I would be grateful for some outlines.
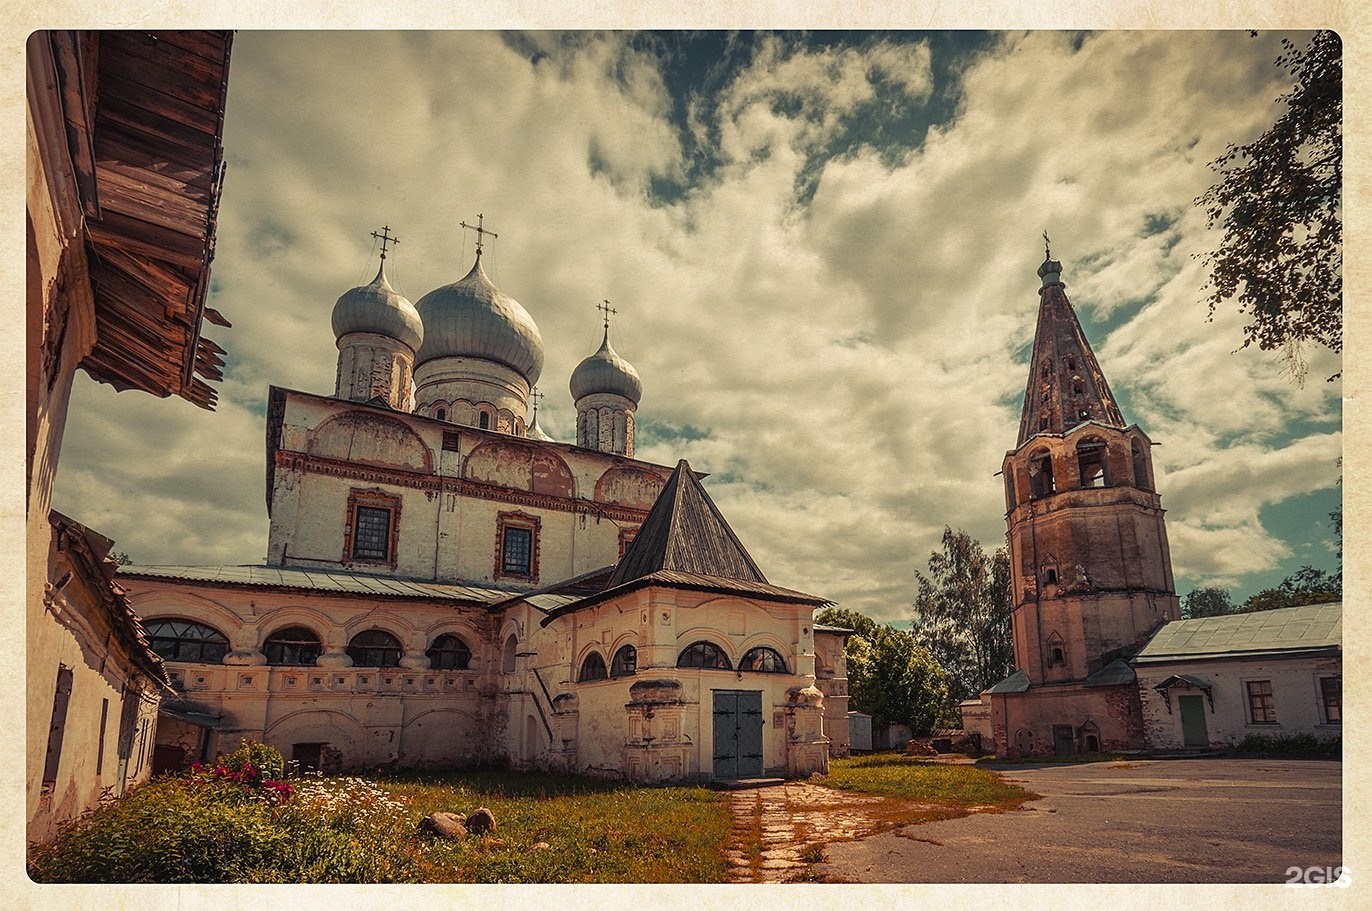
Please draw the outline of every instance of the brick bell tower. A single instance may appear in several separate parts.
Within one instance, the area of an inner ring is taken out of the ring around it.
[[[994,714],[998,746],[1013,755],[1142,747],[1142,731],[1134,673],[1126,662],[1162,623],[1180,618],[1160,498],[1154,487],[1150,439],[1138,426],[1126,425],[1063,287],[1060,264],[1052,259],[1046,246],[1033,355],[1016,447],[1003,461],[1010,560],[1015,575],[1013,625],[1016,674],[991,689],[1015,703]]]

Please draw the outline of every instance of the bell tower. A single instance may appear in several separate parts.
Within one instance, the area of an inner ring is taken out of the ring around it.
[[[1149,437],[1136,425],[1126,425],[1064,289],[1061,264],[1051,259],[1046,245],[1044,262],[1037,271],[1042,282],[1032,360],[1016,447],[1003,461],[1010,557],[1014,580],[1013,630],[1016,666],[1027,675],[1030,685],[1081,683],[1085,686],[1105,685],[1103,676],[1091,679],[1118,658],[1130,656],[1161,623],[1180,618],[1160,498],[1155,488]]]

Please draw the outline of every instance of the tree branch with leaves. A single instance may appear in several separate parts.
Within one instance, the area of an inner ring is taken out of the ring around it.
[[[1305,345],[1312,343],[1342,352],[1342,43],[1335,31],[1317,31],[1304,49],[1285,38],[1276,63],[1296,79],[1292,91],[1279,97],[1287,109],[1267,131],[1250,143],[1232,146],[1210,165],[1221,179],[1195,202],[1206,211],[1209,227],[1224,231],[1218,249],[1201,257],[1210,271],[1207,300],[1211,319],[1218,307],[1233,301],[1248,318],[1241,349],[1256,344],[1261,350],[1281,350],[1288,372],[1300,383],[1306,374]]]

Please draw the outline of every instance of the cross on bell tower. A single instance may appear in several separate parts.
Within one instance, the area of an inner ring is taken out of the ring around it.
[[[536,387],[530,391],[529,398],[532,402],[534,419],[536,419],[541,399],[545,397],[544,393],[540,392]]]
[[[472,226],[463,221],[459,223],[462,228],[472,230],[477,233],[476,252],[476,258],[478,263],[482,253],[484,235],[489,235],[494,239],[499,237],[495,232],[484,229],[484,213],[478,213],[478,226]]]
[[[385,225],[379,233],[375,231],[371,232],[371,236],[380,240],[382,244],[382,248],[380,257],[383,261],[386,257],[388,245],[393,244],[398,245],[399,241],[398,236],[390,235],[388,225]]]

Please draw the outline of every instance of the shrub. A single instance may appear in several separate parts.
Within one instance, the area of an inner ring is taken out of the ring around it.
[[[1333,758],[1341,758],[1341,737],[1321,738],[1311,734],[1289,734],[1273,735],[1249,734],[1233,746],[1234,753],[1246,754],[1306,755]]]
[[[258,771],[262,779],[279,780],[284,777],[285,767],[284,756],[276,749],[268,745],[244,739],[240,741],[240,747],[228,755],[219,757],[218,765],[233,769],[240,769],[246,763]]]

